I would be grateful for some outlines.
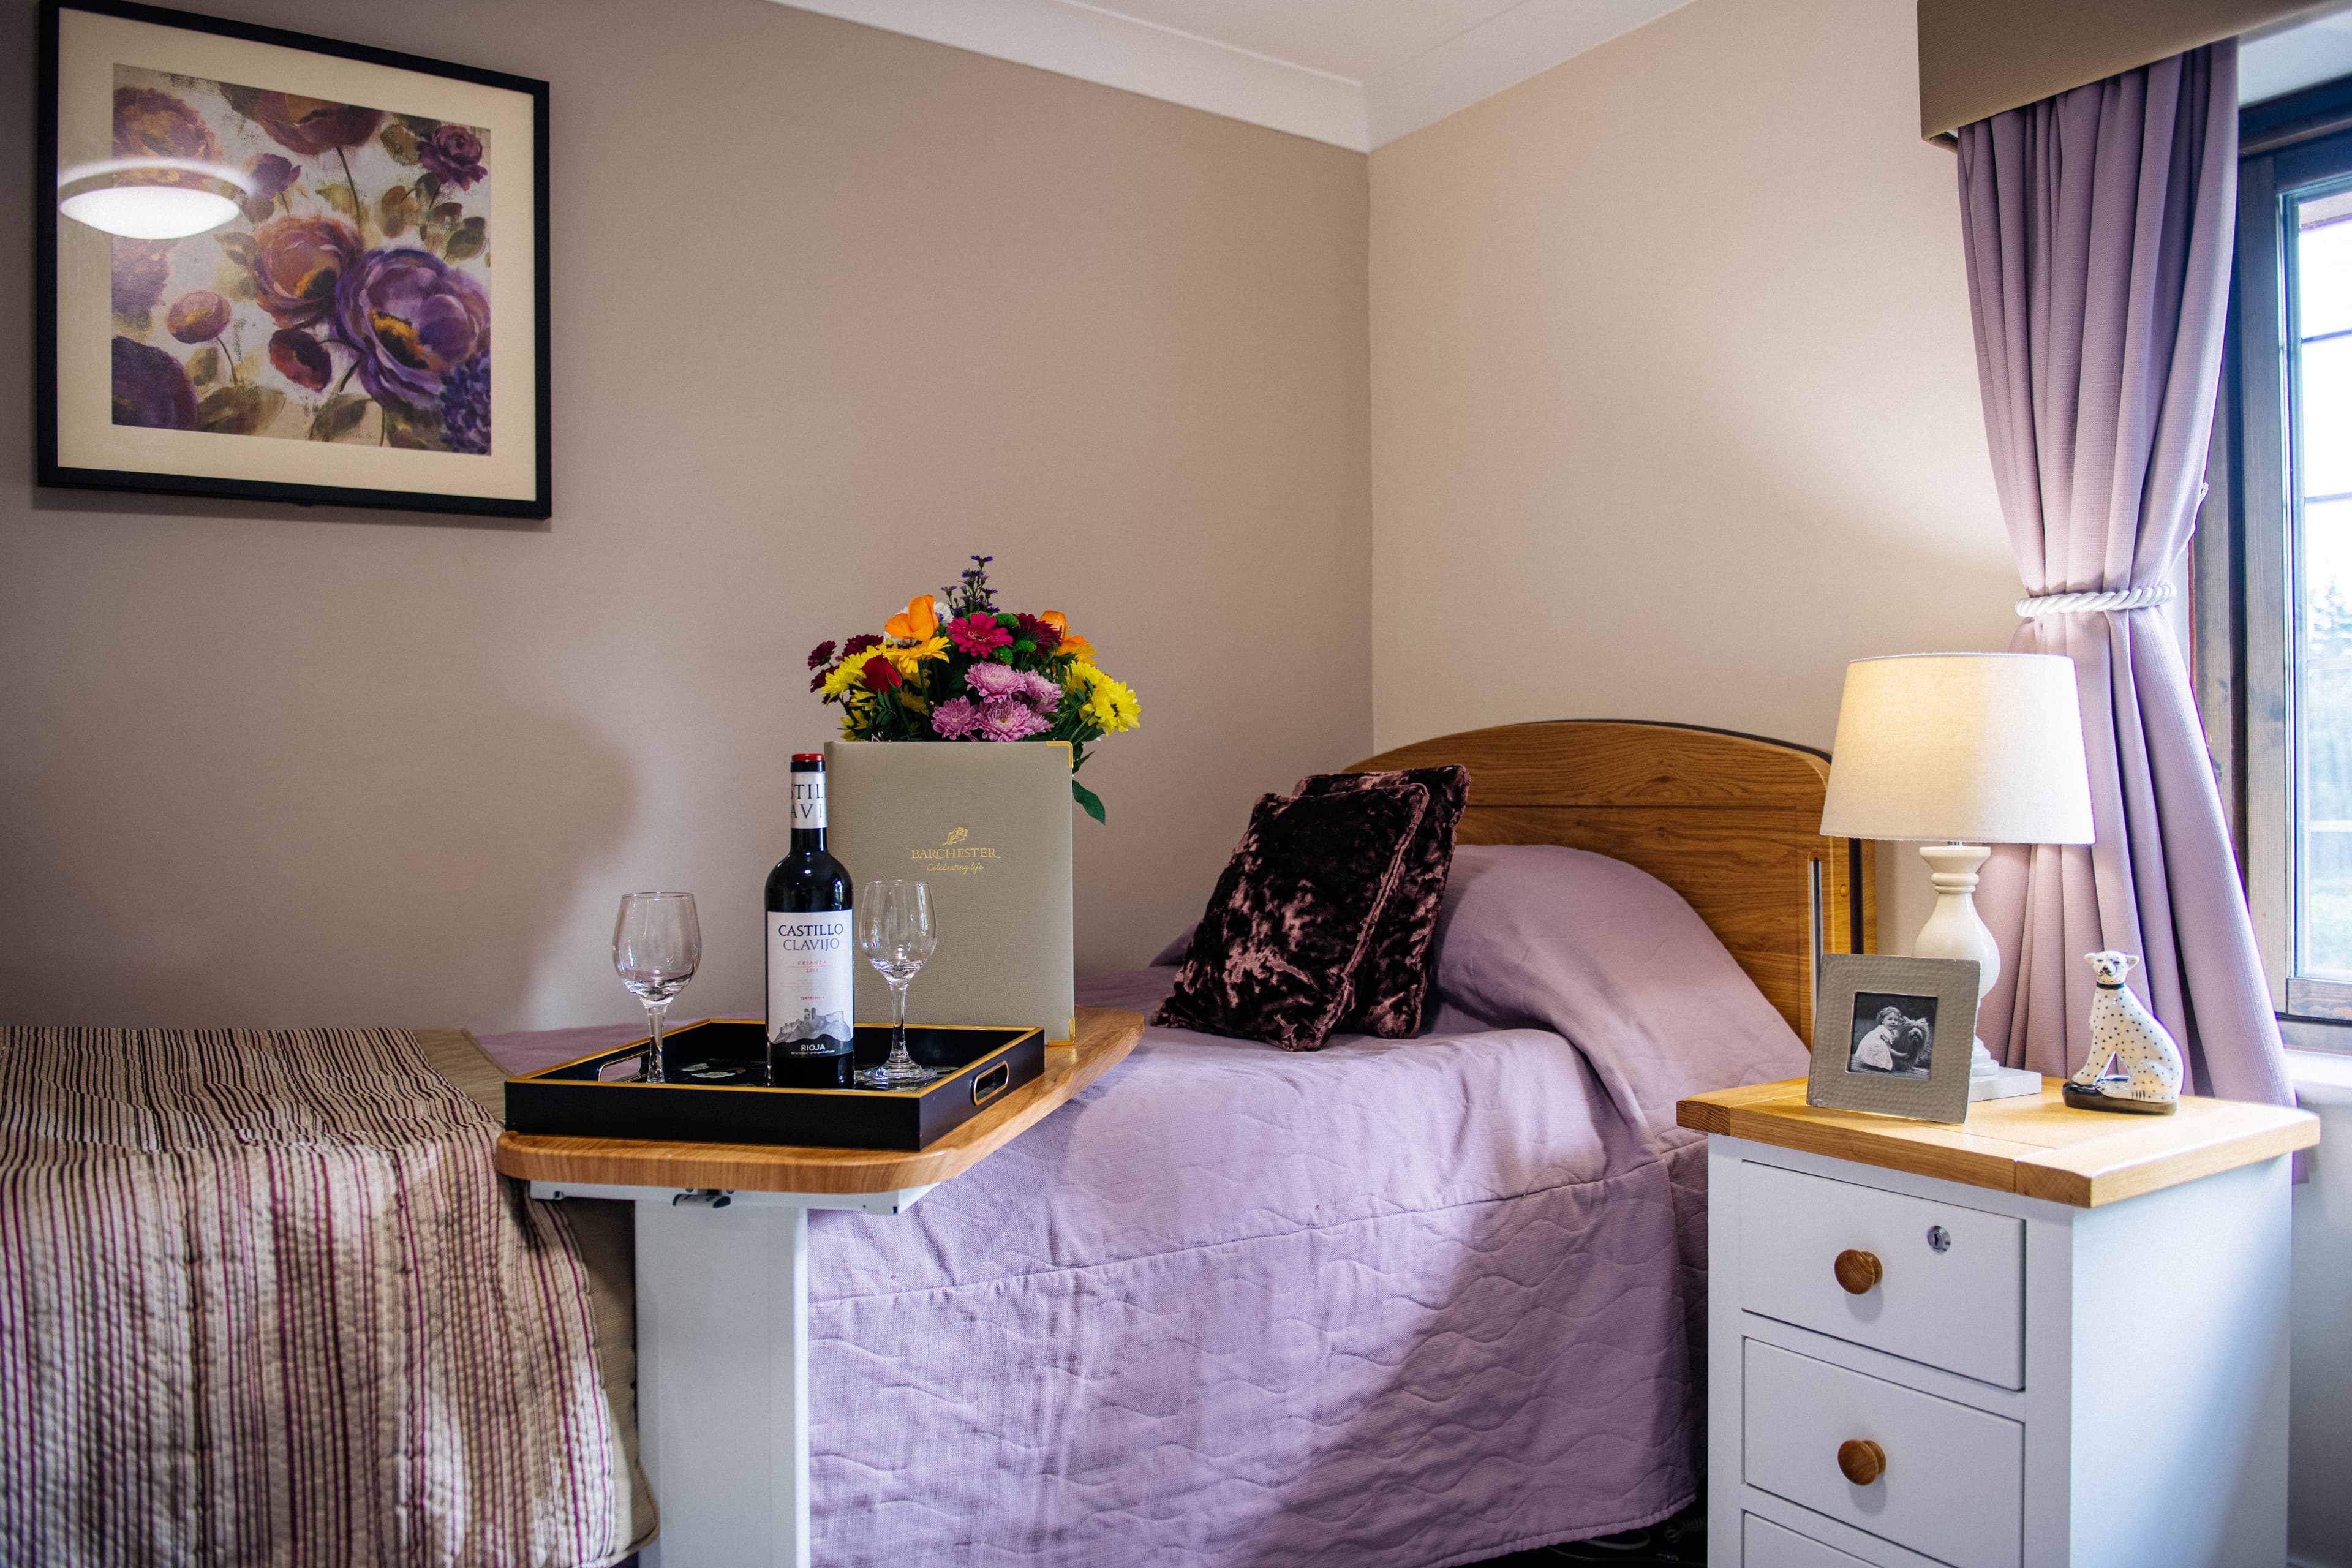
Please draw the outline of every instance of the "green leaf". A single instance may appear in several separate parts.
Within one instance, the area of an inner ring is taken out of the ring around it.
[[[430,118],[400,113],[396,119],[414,136],[420,141],[429,138],[438,128],[441,122]]]
[[[448,261],[460,261],[481,254],[487,247],[487,220],[480,216],[468,217],[448,235],[443,247],[443,256]]]
[[[257,255],[257,243],[252,234],[238,229],[216,233],[214,237],[224,258],[241,267],[251,267]]]
[[[1102,802],[1093,792],[1074,778],[1071,782],[1073,796],[1078,806],[1098,823],[1107,824],[1106,811]]]
[[[400,119],[385,122],[377,139],[396,163],[415,167],[420,163],[419,136]]]
[[[408,186],[395,184],[385,190],[378,204],[379,220],[387,239],[397,237],[406,232],[416,216],[418,204],[412,190]]]
[[[344,393],[331,396],[318,409],[312,418],[310,434],[312,439],[330,442],[348,434],[359,426],[372,404],[370,399],[359,394]]]
[[[135,338],[143,340],[152,328],[152,310],[143,310],[135,313],[113,312],[113,320],[117,327]]]
[[[415,183],[415,198],[421,206],[428,206],[436,199],[442,185],[442,176],[429,171],[419,175]]]
[[[443,423],[436,411],[415,408],[393,401],[382,403],[386,444],[394,447],[408,449],[446,450],[443,436]]]
[[[251,385],[236,385],[215,388],[202,398],[198,407],[198,429],[203,432],[239,435],[255,435],[272,422],[285,403],[285,394],[273,389]]]
[[[256,119],[261,89],[223,82],[217,89],[233,110],[248,120]]]
[[[218,379],[221,373],[221,357],[215,346],[207,344],[193,356],[188,364],[188,374],[193,386],[203,387]]]
[[[226,299],[250,301],[257,299],[257,290],[251,269],[244,263],[225,259],[216,267],[213,288]]]
[[[324,184],[318,193],[328,205],[356,225],[361,221],[356,197],[348,184],[337,182]]]

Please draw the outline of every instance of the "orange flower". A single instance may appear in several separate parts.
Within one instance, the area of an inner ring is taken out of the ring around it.
[[[1068,629],[1066,619],[1061,612],[1050,610],[1039,614],[1037,619],[1054,627],[1056,632],[1066,636]]]
[[[1082,636],[1066,631],[1056,650],[1057,654],[1068,653],[1075,654],[1082,660],[1092,662],[1096,657],[1096,651],[1090,641]]]
[[[940,624],[933,595],[926,594],[910,598],[906,613],[892,616],[886,622],[885,630],[887,636],[900,641],[927,641],[936,635]]]

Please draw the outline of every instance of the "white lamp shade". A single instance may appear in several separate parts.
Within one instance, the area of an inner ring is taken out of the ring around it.
[[[2033,844],[2088,844],[2094,834],[2074,668],[2066,657],[2042,654],[1935,654],[1857,660],[1848,666],[1821,830],[1825,837]]]

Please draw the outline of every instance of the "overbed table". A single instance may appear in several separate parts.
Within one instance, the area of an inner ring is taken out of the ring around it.
[[[1143,1031],[1142,1016],[1128,1010],[1079,1007],[1074,1045],[1048,1048],[1045,1074],[920,1152],[502,1134],[497,1152],[501,1173],[528,1181],[534,1199],[614,1198],[635,1203],[638,1426],[641,1459],[660,1510],[661,1539],[645,1553],[645,1568],[805,1568],[810,1563],[807,1211],[818,1207],[895,1215],[1007,1143],[1085,1089],[1129,1053]]]

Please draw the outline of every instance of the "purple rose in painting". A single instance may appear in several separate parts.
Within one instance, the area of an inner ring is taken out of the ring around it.
[[[255,230],[253,270],[258,301],[281,327],[304,327],[328,318],[335,308],[338,281],[360,258],[362,244],[351,227],[334,217],[282,217]]]
[[[197,397],[184,368],[170,353],[119,335],[112,339],[112,424],[162,429],[194,430],[197,422]]]
[[[277,142],[299,155],[312,155],[361,144],[375,134],[383,118],[381,110],[278,92],[259,93],[251,116]]]
[[[268,357],[274,368],[297,385],[312,392],[324,390],[333,374],[333,363],[326,346],[309,332],[292,329],[282,329],[272,335],[268,344]]]
[[[143,241],[115,237],[111,247],[111,309],[116,314],[135,319],[148,314],[159,304],[169,276],[172,241]]]
[[[167,91],[123,85],[114,91],[112,136],[114,153],[118,158],[166,157],[218,164],[222,156],[220,145],[210,127],[186,101]],[[192,183],[199,176],[158,171],[145,183]]]
[[[253,195],[262,199],[274,198],[292,185],[299,176],[300,170],[287,159],[275,153],[262,153],[250,160],[247,166],[247,176],[254,185]]]
[[[216,293],[207,290],[195,290],[183,296],[173,304],[166,316],[166,326],[172,336],[184,343],[197,344],[210,342],[226,329],[230,320],[229,303]]]
[[[430,407],[441,400],[449,373],[488,353],[489,339],[489,300],[480,284],[425,251],[391,247],[370,252],[342,276],[336,291],[339,337],[358,353],[358,376],[372,396],[415,407]]]
[[[446,123],[437,126],[430,137],[419,142],[418,156],[425,168],[441,176],[445,183],[465,190],[488,174],[482,161],[484,149],[478,136],[466,127]]]
[[[487,354],[467,364],[458,366],[446,374],[440,403],[446,445],[451,452],[487,456],[490,451],[490,364]]]

